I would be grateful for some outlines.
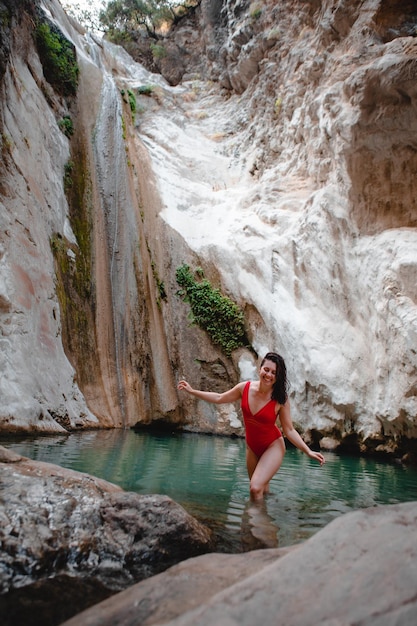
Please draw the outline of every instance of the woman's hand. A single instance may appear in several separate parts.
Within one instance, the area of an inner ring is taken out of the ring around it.
[[[309,458],[316,460],[320,463],[321,467],[325,462],[325,459],[323,455],[321,453],[313,451],[310,449],[308,453]]]
[[[192,388],[187,381],[183,380],[180,380],[178,384],[178,390],[183,390],[189,393],[190,393],[194,390]]]

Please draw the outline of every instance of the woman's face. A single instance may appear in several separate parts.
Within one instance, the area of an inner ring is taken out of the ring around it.
[[[265,360],[260,369],[260,378],[267,384],[274,385],[276,378],[276,373],[277,367],[274,361],[269,360]]]

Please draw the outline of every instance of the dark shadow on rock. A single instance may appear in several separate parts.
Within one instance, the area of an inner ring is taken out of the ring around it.
[[[114,593],[95,579],[89,579],[63,575],[60,575],[37,581],[30,585],[13,589],[5,595],[0,596],[0,613],[2,626],[56,626],[76,614],[104,600]]]

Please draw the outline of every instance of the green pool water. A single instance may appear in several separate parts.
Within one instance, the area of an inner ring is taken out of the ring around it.
[[[253,505],[249,500],[249,485],[245,467],[245,445],[244,440],[189,433],[157,435],[129,430],[113,430],[71,434],[67,436],[44,436],[20,438],[0,437],[0,444],[34,460],[46,461],[96,476],[117,484],[126,490],[144,494],[167,494],[193,515],[211,527],[218,538],[218,551],[241,552],[261,547],[287,546],[306,539],[340,515],[361,508],[417,500],[417,469],[366,458],[325,453],[326,463],[322,468],[295,449],[288,449],[281,469],[271,482],[271,492],[262,505]]]

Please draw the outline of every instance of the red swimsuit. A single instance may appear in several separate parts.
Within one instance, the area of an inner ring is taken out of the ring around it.
[[[247,382],[244,388],[242,396],[241,405],[246,431],[246,442],[248,446],[258,458],[262,455],[272,442],[282,437],[282,433],[276,425],[275,422],[277,418],[275,411],[276,401],[272,399],[255,414],[253,415],[250,410],[248,396],[249,392],[250,382]]]

